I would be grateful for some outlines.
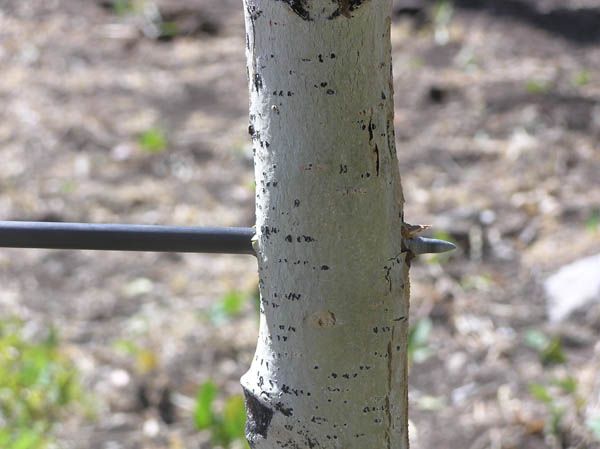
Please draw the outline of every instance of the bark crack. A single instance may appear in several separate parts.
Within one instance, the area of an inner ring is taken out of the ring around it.
[[[263,13],[257,10],[256,6],[247,4],[247,10],[252,30],[252,32],[247,36],[248,42],[248,50],[251,50],[252,54],[252,67],[253,73],[248,75],[253,77],[252,78],[254,82],[257,94],[259,91],[259,87],[257,84],[260,80],[260,87],[262,87],[262,79],[258,73],[257,67],[256,54],[256,43],[255,20]],[[249,41],[250,37],[252,38],[251,49],[250,48],[250,43]],[[256,78],[258,75],[258,79]],[[254,132],[254,126],[253,129]]]
[[[387,392],[385,400],[386,429],[386,448],[391,449],[391,444],[392,420],[392,414],[390,400],[390,396],[392,392],[393,374],[393,366],[392,362],[393,350],[393,345],[395,329],[394,325],[392,328],[390,340],[387,346],[387,356],[388,360],[387,373]]]
[[[389,264],[385,266],[384,267],[385,273],[385,278],[388,284],[390,294],[392,291],[393,287],[392,282],[392,278],[391,276],[393,268],[398,264],[402,263],[401,255],[402,257],[403,252],[399,252],[396,256],[388,259]]]
[[[379,149],[377,144],[373,142],[374,138],[374,132],[375,126],[373,123],[373,108],[371,108],[369,121],[367,129],[369,134],[369,144],[372,146],[375,157],[375,166],[376,176],[379,176],[380,168],[380,162]]]

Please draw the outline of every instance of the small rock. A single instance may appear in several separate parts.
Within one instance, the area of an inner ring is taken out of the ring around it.
[[[122,161],[130,159],[134,155],[136,148],[134,144],[128,143],[121,143],[111,148],[111,157],[116,161]]]
[[[143,432],[145,436],[152,438],[154,438],[159,435],[160,431],[160,425],[156,419],[149,419],[144,422],[143,427]]]
[[[130,384],[131,378],[128,372],[122,369],[116,369],[111,372],[109,376],[112,385],[119,388],[123,388]]]
[[[153,291],[154,287],[153,283],[150,279],[144,278],[136,278],[123,287],[122,293],[127,297],[130,298],[147,294]]]
[[[600,253],[593,256],[581,259],[563,267],[545,281],[544,286],[546,297],[547,312],[550,322],[559,322],[567,318],[576,310],[596,302],[600,302]]]

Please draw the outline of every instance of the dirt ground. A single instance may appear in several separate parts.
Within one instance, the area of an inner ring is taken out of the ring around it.
[[[559,324],[548,324],[542,282],[554,270],[581,257],[600,253],[600,148],[600,6],[596,0],[456,0],[456,6],[423,7],[418,1],[396,1],[393,34],[397,145],[409,223],[428,223],[460,245],[451,257],[423,258],[411,268],[411,320],[432,319],[431,356],[410,369],[410,390],[413,449],[600,448],[585,425],[585,410],[599,400],[600,352],[600,306],[590,307]],[[90,0],[0,0],[0,218],[8,220],[44,220],[188,225],[251,226],[254,220],[252,154],[247,133],[247,95],[242,7],[239,0],[171,0],[156,3],[187,35],[156,39],[138,15],[118,16],[105,2]],[[241,392],[237,381],[252,359],[258,325],[253,303],[247,302],[244,315],[217,325],[206,318],[216,301],[233,290],[252,293],[258,278],[252,257],[43,250],[1,250],[0,255],[0,313],[22,317],[41,330],[55,325],[98,405],[95,420],[72,415],[55,428],[62,448],[118,449],[159,448],[211,448],[207,433],[195,431],[190,414],[197,385],[210,378],[230,394]],[[548,433],[549,408],[529,393],[531,383],[549,384],[568,375],[576,378],[579,402],[563,396],[556,399],[566,411],[557,431]],[[546,366],[524,340],[532,329],[561,338],[567,362]],[[152,128],[164,130],[169,147],[154,154],[139,147],[137,136]],[[117,350],[121,341],[134,342],[152,361],[143,364]],[[165,417],[165,399],[171,406],[171,417]]]

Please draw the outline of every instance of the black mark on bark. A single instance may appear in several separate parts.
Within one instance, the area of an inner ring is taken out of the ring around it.
[[[336,10],[330,15],[329,19],[331,20],[337,17],[342,16],[348,18],[352,17],[351,13],[359,8],[359,7],[368,0],[334,0],[332,1],[337,2],[338,6]],[[298,16],[304,20],[308,21],[312,21],[310,14],[307,0],[275,0],[278,1],[282,1],[288,5]]]
[[[390,157],[394,158],[396,154],[395,141],[395,130],[393,125],[393,121],[390,119],[388,119],[386,125],[386,131],[388,142],[388,149],[390,156]]]
[[[293,414],[293,409],[284,407],[284,404],[280,402],[279,402],[275,404],[275,409],[280,412],[284,415],[288,417],[292,416]]]
[[[333,12],[329,18],[330,20],[340,16],[340,15],[348,18],[352,18],[351,12],[355,11],[357,9],[366,1],[364,0],[335,0],[338,4],[338,8]]]
[[[306,0],[276,0],[278,1],[282,1],[287,4],[288,4],[291,9],[300,17],[304,20],[308,21],[312,20],[306,4]]]
[[[374,150],[374,151],[376,158],[376,176],[379,176],[380,162],[379,154],[379,150],[377,145],[376,143]]]
[[[271,421],[274,413],[273,410],[263,403],[250,391],[244,388],[245,402],[247,411],[246,434],[251,447],[255,447],[255,440],[259,436],[266,440]]]
[[[403,253],[399,253],[399,254],[387,260],[390,262],[388,265],[384,266],[385,273],[385,278],[388,283],[390,293],[392,290],[392,284],[391,273],[395,266],[396,266],[402,263],[401,254]]]
[[[260,17],[262,15],[263,11],[259,9],[256,5],[251,5],[250,3],[247,7],[247,9],[248,13],[252,21],[254,21]]]

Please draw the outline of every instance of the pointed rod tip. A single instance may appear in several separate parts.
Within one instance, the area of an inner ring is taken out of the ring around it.
[[[422,237],[416,237],[404,241],[407,247],[414,255],[442,253],[452,251],[456,249],[456,245],[450,242],[444,240]]]

